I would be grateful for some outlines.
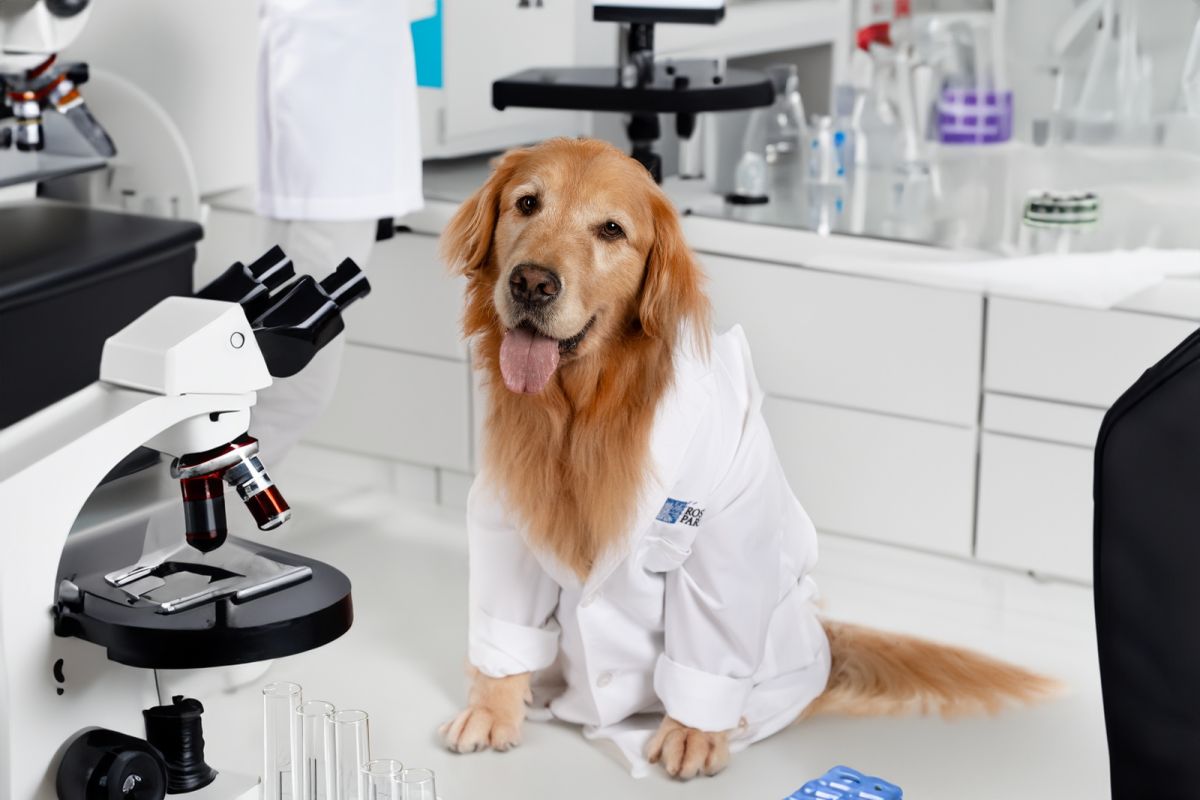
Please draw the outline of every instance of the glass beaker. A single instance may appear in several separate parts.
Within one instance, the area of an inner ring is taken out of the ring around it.
[[[774,85],[776,98],[772,106],[764,110],[764,159],[766,163],[768,186],[767,193],[776,204],[794,206],[798,202],[800,188],[804,175],[805,142],[807,135],[803,104],[799,90],[799,74],[796,64],[782,64],[769,67],[767,71]]]
[[[325,718],[328,731],[325,739],[330,755],[326,759],[330,779],[327,800],[361,800],[359,771],[362,766],[370,761],[369,718],[365,711],[357,710],[336,711]]]
[[[331,750],[327,745],[327,740],[331,732],[326,724],[326,717],[335,712],[334,705],[324,701],[313,700],[301,703],[295,711],[299,719],[300,735],[300,799],[305,800],[328,800],[329,768],[328,757]]]
[[[437,800],[434,775],[433,770],[419,768],[417,769],[404,769],[401,773],[399,781],[401,790],[399,800]]]
[[[262,689],[264,716],[264,763],[262,779],[263,791],[263,800],[295,800],[300,797],[299,790],[300,771],[296,768],[300,762],[299,749],[300,745],[299,724],[296,709],[302,702],[302,688],[298,684],[285,682],[272,682]]]
[[[361,800],[400,800],[402,793],[401,776],[404,768],[400,761],[393,759],[377,759],[367,762],[359,768]]]

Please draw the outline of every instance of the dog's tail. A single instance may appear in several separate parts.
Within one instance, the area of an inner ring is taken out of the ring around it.
[[[1057,693],[1060,687],[1056,681],[1004,662],[964,649],[856,626],[822,620],[831,647],[832,665],[827,690],[812,703],[804,716],[836,713],[863,716],[877,716],[936,712],[946,716],[995,712],[1012,703],[1029,704]]]

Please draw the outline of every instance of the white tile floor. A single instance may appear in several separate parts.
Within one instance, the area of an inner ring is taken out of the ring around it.
[[[1089,590],[1076,586],[1037,583],[1022,575],[825,536],[818,577],[831,616],[968,645],[1051,673],[1069,684],[1065,695],[1040,707],[1011,711],[997,718],[944,722],[938,719],[815,719],[788,730],[735,757],[730,768],[718,777],[680,785],[659,775],[635,782],[615,759],[567,725],[529,725],[524,746],[508,754],[453,755],[440,748],[434,729],[463,702],[466,576],[465,537],[461,511],[414,503],[391,487],[322,482],[286,465],[278,471],[297,512],[280,537],[284,547],[337,564],[355,585],[356,624],[349,633],[329,646],[274,663],[267,677],[245,690],[205,697],[209,762],[256,775],[260,770],[260,710],[257,685],[271,678],[301,682],[309,699],[327,699],[344,708],[361,707],[371,712],[373,754],[435,769],[444,800],[475,798],[756,798],[778,800],[835,764],[843,763],[897,782],[913,800],[1051,797],[1100,799],[1110,796]]]

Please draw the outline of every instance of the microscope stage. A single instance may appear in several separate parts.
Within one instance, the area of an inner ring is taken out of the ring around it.
[[[105,647],[110,660],[136,667],[163,669],[204,668],[268,660],[306,651],[335,640],[350,628],[353,617],[350,580],[330,565],[231,536],[224,547],[212,552],[219,554],[225,547],[260,557],[279,566],[282,572],[297,577],[263,591],[222,594],[204,602],[170,606],[162,601],[162,591],[130,583],[119,587],[103,572],[73,577],[62,590],[54,610],[56,634],[74,636]],[[229,579],[228,573],[201,564],[208,556],[196,553],[196,565],[172,564],[169,576],[175,584],[197,591]]]

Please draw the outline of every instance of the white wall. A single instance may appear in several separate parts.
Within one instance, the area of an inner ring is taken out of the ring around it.
[[[103,0],[96,2],[89,23],[80,39],[65,52],[67,58],[87,61],[93,66],[121,75],[149,93],[167,111],[181,131],[194,160],[202,194],[255,183],[255,92],[258,4],[253,0]],[[97,108],[95,112],[103,122],[103,109]]]

